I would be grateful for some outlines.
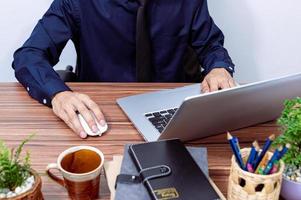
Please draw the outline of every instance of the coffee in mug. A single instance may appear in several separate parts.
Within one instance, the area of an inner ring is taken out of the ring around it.
[[[104,156],[102,152],[96,148],[88,146],[75,146],[77,147],[72,147],[66,150],[60,154],[57,160],[57,163],[51,164],[48,165],[46,171],[49,177],[58,183],[66,188],[70,197],[75,200],[89,200],[96,199],[99,193],[100,177],[101,169],[103,165],[104,161]],[[59,178],[50,172],[51,169],[57,169],[61,172],[64,179]]]
[[[82,149],[68,154],[62,159],[61,164],[62,168],[67,171],[73,173],[81,174],[82,173],[86,173],[90,172],[94,170],[100,165],[101,161],[101,157],[95,152],[91,150],[87,149]]]

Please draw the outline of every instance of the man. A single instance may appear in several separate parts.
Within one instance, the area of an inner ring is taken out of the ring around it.
[[[56,115],[66,122],[69,127],[82,138],[88,137],[80,124],[76,112],[81,113],[93,131],[97,130],[92,114],[89,110],[93,112],[101,125],[105,125],[105,119],[98,105],[86,95],[74,92],[69,89],[52,68],[59,60],[60,55],[68,40],[71,39],[75,45],[78,57],[76,73],[80,81],[87,81],[94,82],[98,81],[123,82],[145,81],[162,82],[174,82],[185,81],[184,58],[189,46],[194,50],[203,69],[202,73],[206,75],[202,84],[202,89],[205,93],[235,86],[231,76],[234,71],[234,66],[227,52],[223,47],[224,38],[222,33],[214,23],[209,14],[206,0],[147,0],[101,0],[54,0],[50,8],[36,26],[30,37],[21,48],[15,52],[13,65],[16,77],[28,91],[29,95],[44,104],[51,107]]]

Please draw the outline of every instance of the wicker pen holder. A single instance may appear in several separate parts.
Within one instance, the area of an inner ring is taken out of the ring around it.
[[[248,172],[241,169],[237,163],[234,155],[231,160],[232,161],[230,173],[228,185],[228,194],[227,199],[230,200],[278,200],[279,198],[282,180],[282,174],[285,167],[283,161],[280,161],[280,168],[277,173],[272,174],[268,175],[261,175],[253,173]],[[249,155],[251,148],[246,148],[241,150],[242,157],[245,162]],[[272,157],[273,153],[267,151],[269,159]]]

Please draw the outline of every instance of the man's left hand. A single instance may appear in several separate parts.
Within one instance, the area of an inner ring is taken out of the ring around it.
[[[216,68],[212,70],[205,76],[205,77],[202,83],[201,84],[202,88],[202,92],[205,93],[216,91],[220,89],[224,89],[234,87],[236,86],[234,79],[231,76],[228,71],[223,68]]]

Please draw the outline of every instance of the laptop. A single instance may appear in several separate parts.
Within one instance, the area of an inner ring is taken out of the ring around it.
[[[301,73],[278,78],[252,83],[210,93],[202,94],[200,84],[194,84],[178,88],[136,95],[118,99],[117,103],[123,110],[146,141],[155,141],[163,139],[179,138],[183,141],[188,141],[226,132],[273,120],[280,116],[283,106],[284,100],[294,98],[301,95]]]

